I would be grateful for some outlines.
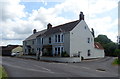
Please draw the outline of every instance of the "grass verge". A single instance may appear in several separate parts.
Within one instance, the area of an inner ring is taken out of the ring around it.
[[[120,65],[120,60],[118,58],[114,60],[112,64],[115,65]]]
[[[5,73],[5,69],[1,66],[0,67],[0,79],[7,79],[8,76],[6,72]]]

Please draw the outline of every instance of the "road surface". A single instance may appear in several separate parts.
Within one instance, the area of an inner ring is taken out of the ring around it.
[[[100,59],[89,60],[85,60],[80,63],[62,63],[50,62],[38,61],[30,59],[26,59],[11,57],[2,57],[2,64],[5,68],[8,73],[8,76],[11,77],[118,77],[118,66],[115,66],[111,65],[111,62],[115,59],[112,57],[107,57]]]

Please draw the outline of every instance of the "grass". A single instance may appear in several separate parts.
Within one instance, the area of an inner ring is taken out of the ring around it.
[[[1,66],[0,67],[0,79],[7,79],[7,76],[8,78],[6,71],[5,73],[5,69]]]
[[[118,58],[114,60],[112,64],[115,65],[120,65],[120,60]]]

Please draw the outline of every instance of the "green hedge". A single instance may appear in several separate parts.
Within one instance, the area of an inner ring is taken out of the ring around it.
[[[120,60],[118,58],[114,60],[113,63],[115,65],[120,65]]]
[[[69,54],[65,51],[61,53],[61,56],[64,57],[69,57]]]
[[[7,74],[2,66],[0,66],[0,79],[7,79],[8,75]]]

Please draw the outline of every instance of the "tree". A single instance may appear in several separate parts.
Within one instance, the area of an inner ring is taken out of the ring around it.
[[[114,53],[117,48],[117,44],[113,42],[109,42],[111,43],[108,43],[104,45],[105,53],[106,55],[110,56],[114,56]]]
[[[112,42],[106,35],[97,35],[99,36],[95,38],[95,42],[98,42],[102,44],[102,45],[105,44]]]
[[[120,56],[120,49],[115,49],[114,56]]]

